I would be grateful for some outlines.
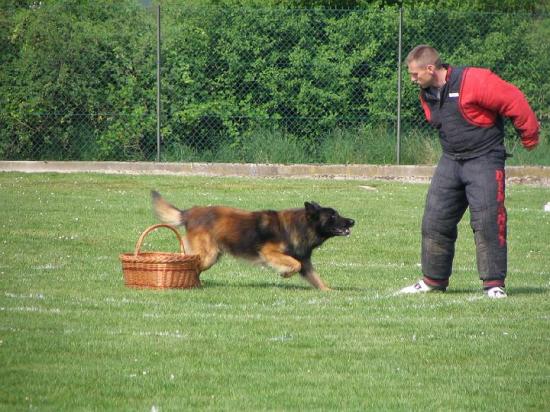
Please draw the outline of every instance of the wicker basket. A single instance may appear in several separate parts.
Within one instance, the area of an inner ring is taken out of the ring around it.
[[[197,255],[189,255],[185,254],[184,244],[181,236],[177,229],[171,225],[161,224],[157,224],[146,229],[139,238],[136,244],[134,253],[126,253],[119,256],[122,263],[122,269],[126,286],[132,287],[161,289],[170,288],[189,288],[201,286],[199,277],[200,273],[200,257]],[[180,247],[180,253],[172,253],[154,252],[142,253],[140,250],[145,236],[154,230],[161,227],[165,227],[173,231],[176,235],[178,239]]]

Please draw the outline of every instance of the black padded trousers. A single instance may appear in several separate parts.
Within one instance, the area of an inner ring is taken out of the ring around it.
[[[497,150],[473,159],[457,160],[443,155],[438,163],[428,192],[422,224],[422,270],[424,275],[445,285],[451,275],[457,235],[457,226],[469,206],[470,210],[470,224],[473,230],[476,247],[477,266],[480,278],[486,284],[492,281],[504,281],[507,269],[507,216],[504,204],[505,196],[505,173],[504,168],[506,155],[504,151]]]

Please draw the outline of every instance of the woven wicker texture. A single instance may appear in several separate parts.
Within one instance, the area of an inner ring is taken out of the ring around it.
[[[130,287],[163,289],[168,288],[189,288],[196,287],[201,285],[199,277],[200,273],[200,257],[197,255],[190,255],[186,254],[182,237],[177,229],[171,225],[163,224],[158,224],[149,227],[141,234],[136,244],[134,253],[124,253],[119,256],[122,263],[122,268],[125,284]],[[161,227],[170,229],[175,233],[179,242],[180,253],[150,252],[141,253],[141,247],[146,236],[151,232]]]

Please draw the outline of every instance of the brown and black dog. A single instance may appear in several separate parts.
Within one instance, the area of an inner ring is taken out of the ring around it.
[[[200,255],[202,272],[216,263],[221,254],[226,253],[255,262],[265,264],[273,268],[284,277],[289,277],[299,272],[311,285],[322,290],[329,290],[315,271],[311,262],[311,255],[314,249],[331,237],[350,235],[350,228],[355,224],[354,220],[340,216],[333,208],[323,207],[313,202],[306,202],[304,208],[281,210],[249,211],[223,206],[193,207],[182,211],[165,201],[158,192],[152,191],[153,207],[158,217],[162,222],[174,225],[182,225],[186,227],[185,246],[188,253]]]

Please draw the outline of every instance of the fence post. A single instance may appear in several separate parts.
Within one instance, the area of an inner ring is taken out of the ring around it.
[[[161,45],[161,30],[160,7],[160,3],[157,7],[157,44],[157,103],[157,150],[156,161],[160,163],[160,155],[161,135],[160,131],[161,127],[161,103],[160,99],[161,95],[161,53],[160,49]]]
[[[397,74],[398,72],[397,91],[397,111],[396,152],[396,161],[397,165],[400,165],[400,157],[401,135],[401,90],[402,86],[401,82],[402,76],[401,70],[402,64],[401,65],[402,55],[402,26],[403,12],[402,1],[399,6],[398,39],[398,67]]]

